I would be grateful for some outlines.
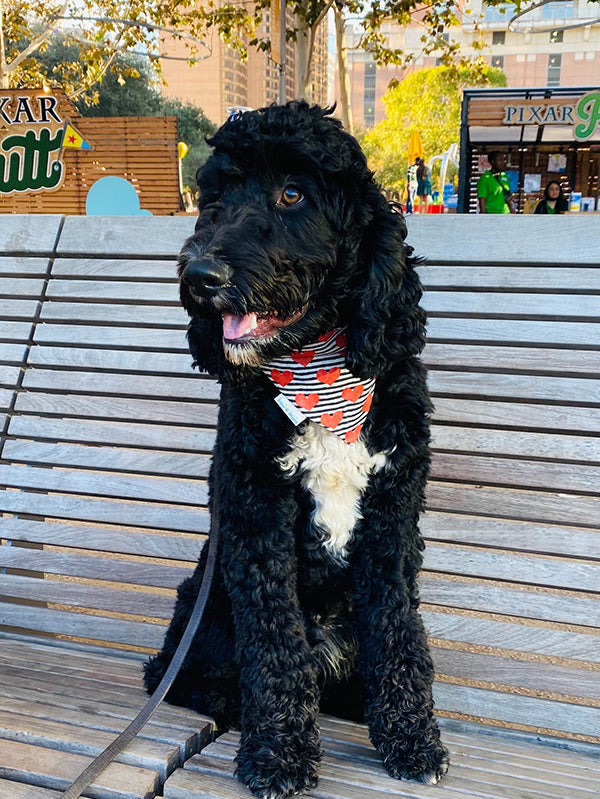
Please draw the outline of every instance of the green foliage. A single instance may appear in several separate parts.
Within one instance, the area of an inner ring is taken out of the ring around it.
[[[364,133],[359,137],[371,168],[375,171],[378,181],[386,188],[402,192],[406,186],[407,150],[412,131],[419,129],[426,159],[442,153],[454,142],[459,142],[462,93],[463,88],[479,86],[503,86],[507,84],[504,73],[495,68],[490,68],[480,60],[470,65],[440,66],[413,72],[401,81],[390,86],[382,98],[387,117],[371,130]]]
[[[205,117],[201,109],[191,104],[163,97],[158,89],[157,75],[146,58],[132,54],[120,54],[100,82],[72,101],[83,116],[177,116],[179,139],[188,145],[188,152],[182,162],[183,184],[195,188],[195,172],[211,153],[205,139],[216,131],[216,126]],[[61,71],[77,57],[78,48],[67,40],[57,37],[39,57],[39,68],[46,81],[51,84],[57,71]]]

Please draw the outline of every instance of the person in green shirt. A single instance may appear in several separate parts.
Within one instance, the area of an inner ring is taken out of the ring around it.
[[[499,151],[493,151],[488,154],[488,158],[491,168],[480,177],[477,184],[477,192],[480,214],[496,214],[515,213],[512,204],[507,195],[510,195],[510,186],[508,177],[504,171],[507,160],[506,154]]]

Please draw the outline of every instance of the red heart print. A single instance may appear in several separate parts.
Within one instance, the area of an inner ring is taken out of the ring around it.
[[[312,393],[307,396],[302,393],[298,393],[295,398],[295,401],[297,405],[305,410],[309,411],[313,409],[318,403],[320,399],[319,395],[316,393]]]
[[[342,350],[345,350],[347,343],[347,337],[345,333],[340,333],[336,338],[336,343],[338,347]]]
[[[331,386],[337,380],[341,373],[341,368],[336,367],[329,370],[321,369],[318,370],[316,376],[318,381]]]
[[[358,439],[359,436],[362,429],[362,425],[360,424],[351,430],[346,433],[345,438],[346,443],[351,444],[355,443]]]
[[[329,333],[321,334],[317,339],[321,342],[326,342],[330,339],[333,334],[332,332],[327,332]]]
[[[291,358],[297,363],[303,366],[307,366],[311,362],[315,356],[315,351],[308,350],[306,351],[299,351],[291,353]]]
[[[362,407],[362,412],[364,413],[368,413],[371,407],[373,399],[373,393],[371,393],[367,398],[364,403]]]
[[[360,398],[363,393],[364,389],[364,385],[360,384],[353,387],[349,387],[345,388],[342,392],[342,398],[349,402],[356,402]]]
[[[286,370],[282,372],[276,369],[272,369],[271,374],[272,380],[278,384],[283,387],[287,386],[294,378],[293,372]]]
[[[321,423],[322,425],[331,429],[335,429],[340,423],[344,415],[343,411],[339,410],[331,414],[326,413],[321,415]]]

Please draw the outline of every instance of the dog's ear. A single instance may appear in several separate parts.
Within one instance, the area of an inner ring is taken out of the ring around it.
[[[411,256],[413,250],[404,243],[407,233],[404,217],[392,209],[374,184],[367,204],[374,210],[370,223],[365,229],[358,256],[358,271],[351,290],[347,316],[348,322],[346,363],[352,373],[364,379],[385,373],[406,357],[420,353],[425,343],[425,312],[418,306],[423,291],[415,267],[415,260]]]
[[[217,312],[207,307],[203,314],[195,313],[190,321],[187,335],[190,351],[194,360],[192,366],[222,380],[224,365],[224,355],[222,341],[222,319]]]

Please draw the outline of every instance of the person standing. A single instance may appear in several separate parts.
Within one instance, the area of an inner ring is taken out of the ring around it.
[[[417,176],[418,164],[420,159],[416,156],[414,163],[408,166],[407,173],[407,184],[406,188],[407,194],[406,213],[414,213],[414,206],[417,194],[418,181]]]
[[[429,195],[432,193],[431,175],[430,170],[426,165],[423,158],[418,158],[417,175],[417,186],[416,193],[419,198],[419,213],[427,213]]]
[[[504,171],[507,161],[506,153],[498,151],[493,151],[488,154],[488,160],[491,168],[479,178],[477,185],[477,194],[480,214],[495,214],[516,213],[512,204],[512,195],[508,177]]]
[[[551,180],[546,186],[544,192],[544,197],[537,205],[533,214],[562,214],[568,211],[569,207],[569,203],[562,193],[562,189],[560,183],[556,180]]]

